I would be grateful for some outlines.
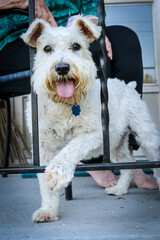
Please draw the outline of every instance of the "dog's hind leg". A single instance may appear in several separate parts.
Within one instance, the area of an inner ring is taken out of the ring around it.
[[[154,175],[156,179],[159,186],[159,190],[160,188],[160,168],[154,168],[153,171],[154,171]]]
[[[131,111],[130,118],[130,126],[132,130],[135,134],[136,139],[140,144],[140,145],[146,154],[150,162],[151,161],[160,161],[160,137],[158,132],[156,129],[156,127],[151,118],[148,110],[145,103],[141,100],[137,106],[133,106],[133,110]],[[155,169],[154,172],[156,178],[159,185],[160,187],[160,169]]]
[[[118,181],[117,185],[113,186],[114,187],[105,188],[105,192],[110,195],[120,195],[127,194],[130,181],[131,181],[133,174],[133,170],[120,170],[120,177]]]
[[[117,185],[113,186],[114,187],[105,188],[105,192],[110,195],[122,195],[127,193],[129,185],[132,179],[133,174],[133,170],[131,169],[127,170],[120,170],[120,176]],[[125,145],[120,146],[113,151],[111,153],[111,161],[114,162],[121,162],[126,163],[124,162],[129,162],[133,161],[133,160],[130,154],[128,147],[128,143],[126,141]],[[127,134],[127,138],[128,140],[128,136]]]
[[[40,186],[40,192],[42,197],[42,201],[41,206],[38,210],[33,213],[32,218],[33,222],[37,223],[44,222],[48,222],[58,220],[57,213],[58,215],[59,199],[59,195],[60,195],[59,191],[55,191],[50,189],[49,188],[46,181],[46,174],[42,173],[40,173],[39,175],[38,173],[38,178]]]

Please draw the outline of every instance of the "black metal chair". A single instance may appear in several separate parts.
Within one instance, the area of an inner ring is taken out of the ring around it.
[[[77,165],[76,171],[84,171],[105,170],[112,170],[127,169],[150,168],[160,168],[160,161],[156,162],[140,162],[134,163],[136,162],[126,163],[110,163],[109,142],[109,124],[108,101],[107,78],[107,56],[105,44],[105,32],[104,9],[104,0],[98,0],[98,4],[97,8],[99,21],[99,25],[102,26],[102,33],[99,41],[100,53],[100,66],[99,75],[101,82],[101,92],[102,114],[103,140],[103,148],[104,150],[102,158],[102,163],[94,164]],[[34,166],[30,167],[8,168],[4,163],[4,167],[0,169],[0,173],[43,173],[45,170],[45,166],[39,166],[39,148],[38,125],[38,115],[37,98],[31,86],[32,106],[32,129],[33,135],[32,133],[33,151],[33,160]],[[30,23],[34,20],[34,0],[29,0],[29,11]],[[72,199],[72,189],[71,184],[66,188],[66,199],[68,200]],[[34,51],[32,48],[30,51],[31,75],[32,73],[32,68]],[[12,81],[16,75],[12,76],[5,76],[3,81]],[[9,106],[8,97],[6,101],[8,105],[8,116],[9,114]],[[9,134],[6,130],[8,144],[9,142]],[[29,77],[29,72],[27,71],[25,76]],[[7,147],[6,154],[9,154],[9,149]]]
[[[26,71],[17,72],[10,74],[2,76],[0,76],[0,99],[4,100],[5,104],[6,116],[6,128],[4,149],[3,164],[3,168],[8,168],[9,158],[10,147],[11,129],[11,115],[10,102],[10,98],[13,97],[20,96],[32,93],[32,100],[35,101],[35,105],[36,103],[36,96],[34,93],[30,83],[31,72],[30,70],[26,70]],[[34,19],[34,1],[30,1],[29,8],[29,10],[15,9],[1,10],[0,12],[0,16],[5,16],[11,14],[20,14],[28,16],[29,14],[29,18],[30,24]],[[36,143],[33,147],[33,150],[35,154],[35,145],[38,145],[38,131],[36,131],[33,137],[33,141]],[[35,49],[30,49],[30,67],[32,70],[32,66]],[[35,118],[35,116],[38,116],[37,111],[36,109],[36,114],[34,114],[34,123],[36,124],[33,124],[34,128],[38,127],[38,119]],[[5,171],[1,173],[4,177],[8,175]],[[34,108],[33,106],[32,109]]]
[[[10,99],[11,97],[20,96],[25,94],[29,94],[31,92],[30,81],[30,70],[22,72],[6,75],[0,77],[0,99],[4,100],[5,104],[6,116],[6,128],[4,153],[3,162],[3,167],[8,167],[9,157],[10,147],[10,143],[11,133],[10,135],[11,129],[11,120]],[[4,178],[6,175],[7,174],[3,174]]]
[[[29,70],[27,71],[17,72],[10,74],[2,76],[0,76],[0,100],[4,100],[5,104],[6,116],[6,129],[4,149],[3,163],[3,167],[8,167],[9,157],[10,148],[11,128],[11,121],[10,98],[13,97],[20,96],[31,93],[30,78],[30,72]],[[28,15],[28,13],[26,10],[16,9],[11,9],[7,10],[0,10],[0,16],[5,16],[11,14],[19,14]],[[8,174],[3,173],[4,178]]]

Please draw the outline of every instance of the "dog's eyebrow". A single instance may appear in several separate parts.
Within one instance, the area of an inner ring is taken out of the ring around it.
[[[61,44],[63,48],[63,41],[65,41],[66,45],[65,49],[70,48],[72,48],[72,45],[75,43],[77,43],[82,46],[80,47],[83,49],[88,49],[88,44],[85,40],[83,36],[84,35],[79,35],[78,37],[70,38],[68,34],[68,38],[64,39],[64,38],[62,35],[60,41],[57,42],[56,33],[54,37],[54,33],[50,33],[46,31],[38,38],[37,43],[39,43],[44,45],[48,45],[57,46]],[[62,39],[62,43],[61,41]]]
[[[38,39],[37,42],[43,42],[44,41],[53,43],[54,39],[54,38],[51,34],[47,33],[42,34]]]

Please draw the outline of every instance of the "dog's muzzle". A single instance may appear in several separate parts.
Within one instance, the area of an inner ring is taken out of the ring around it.
[[[58,62],[60,63],[56,64],[55,69],[56,73],[58,74],[61,79],[56,85],[56,89],[58,94],[60,98],[65,99],[63,98],[68,99],[69,99],[73,97],[74,93],[74,83],[73,79],[69,79],[68,76],[67,76],[70,70],[70,65],[68,63],[62,62]]]
[[[85,100],[86,96],[86,92],[84,92],[84,88],[80,81],[80,76],[78,70],[78,69],[74,63],[71,65],[67,63],[61,61],[55,65],[50,68],[50,71],[47,75],[46,81],[46,85],[51,94],[51,96],[50,96],[55,103],[63,102],[70,104],[76,104],[80,102],[81,98],[81,94],[83,94]]]

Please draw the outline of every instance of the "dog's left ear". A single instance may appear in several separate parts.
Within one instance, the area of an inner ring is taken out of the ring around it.
[[[99,38],[101,34],[101,27],[96,25],[97,24],[94,24],[90,19],[86,17],[80,17],[82,16],[78,17],[74,22],[74,26],[75,24],[83,35],[84,34],[85,36],[89,42],[89,43],[94,41],[94,40]]]
[[[41,19],[35,19],[31,24],[28,29],[27,32],[22,34],[21,37],[22,38],[24,42],[33,47],[36,48],[38,38],[40,37],[45,28],[45,27],[49,26],[49,23],[48,23]]]

